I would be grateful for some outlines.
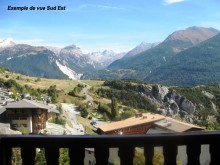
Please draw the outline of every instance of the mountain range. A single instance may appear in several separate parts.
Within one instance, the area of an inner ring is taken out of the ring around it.
[[[207,43],[203,45],[203,50],[209,50],[207,45],[212,41],[211,38],[215,37],[219,32],[218,30],[211,28],[195,27],[191,27],[184,30],[180,30],[172,33],[162,42],[156,46],[134,56],[117,60],[111,64],[110,64],[108,68],[97,74],[99,78],[106,79],[108,75],[109,79],[138,79],[153,83],[163,83],[166,85],[181,85],[185,86],[190,85],[198,85],[202,83],[207,83],[218,82],[216,79],[210,78],[209,74],[214,76],[218,73],[210,73],[212,69],[204,69],[206,68],[213,67],[205,65],[199,65],[205,68],[199,72],[204,76],[197,74],[197,78],[195,77],[190,80],[190,70],[187,70],[188,64],[184,62],[187,58],[187,61],[192,63],[196,61],[193,56],[189,55],[184,60],[180,59],[182,54],[194,54],[190,52],[197,46],[203,43]],[[209,81],[200,81],[197,79],[202,79],[207,74]],[[205,59],[201,58],[197,58],[197,63],[204,63]],[[181,62],[181,67],[176,67],[175,60]],[[211,58],[214,57],[210,55],[205,57],[211,61],[216,59]],[[169,78],[168,74],[175,72],[175,76]],[[191,64],[191,70],[198,66]],[[219,45],[216,44],[213,49],[215,48],[218,49]],[[187,75],[183,75],[182,70],[186,71],[183,73],[188,73]],[[168,69],[172,67],[172,72]],[[204,70],[208,71],[206,73],[202,72]],[[216,63],[215,67],[219,66]],[[94,77],[97,75],[91,75]],[[209,53],[214,53],[210,51]]]
[[[141,78],[147,74],[150,74],[154,69],[159,67],[161,66],[168,61],[175,55],[180,52],[194,46],[199,43],[208,39],[216,35],[219,31],[215,29],[211,28],[193,27],[191,27],[184,30],[177,31],[168,36],[165,40],[155,47],[151,49],[145,51],[135,56],[128,58],[124,58],[116,61],[111,64],[108,68],[111,69],[118,69],[116,68],[125,69],[131,69],[136,70],[139,74],[140,78]]]
[[[84,53],[80,48],[75,45],[70,45],[63,48],[38,46],[39,47],[23,44],[17,44],[9,39],[3,40],[0,44],[0,64],[10,70],[16,72],[32,76],[52,78],[90,79],[138,79],[153,83],[161,83],[167,85],[172,85],[191,86],[208,83],[216,83],[220,82],[220,73],[218,69],[220,66],[219,58],[220,36],[219,31],[213,28],[195,27],[190,27],[186,29],[175,31],[166,38],[163,42],[157,43],[142,43],[126,53],[116,53],[111,50],[107,50],[89,53]]]
[[[6,39],[0,42],[0,64],[10,70],[16,72],[27,75],[39,77],[54,78],[63,78],[80,79],[83,74],[87,72],[92,72],[96,71],[100,69],[104,69],[110,64],[116,60],[121,58],[127,53],[116,53],[111,50],[107,50],[89,53],[84,53],[80,48],[75,45],[70,45],[63,48],[54,47],[48,46],[33,46],[25,44],[16,44],[12,39]],[[150,46],[146,44],[147,48],[144,48],[144,45],[142,43],[142,48],[146,50]]]
[[[217,35],[193,47],[181,52],[177,54],[169,61],[164,65],[154,70],[150,75],[144,79],[149,82],[156,83],[155,82],[168,85],[185,86],[194,86],[202,84],[212,84],[220,82],[220,34]]]

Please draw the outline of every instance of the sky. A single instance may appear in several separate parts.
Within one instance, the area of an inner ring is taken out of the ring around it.
[[[181,30],[191,26],[212,27],[220,30],[220,0],[0,0],[0,40],[7,38],[11,38],[17,43],[24,43],[39,46],[51,46],[64,47],[73,44],[81,48],[84,53],[107,50],[112,50],[116,52],[123,52],[131,50],[142,42],[153,43],[162,41],[173,32],[177,30]],[[65,6],[65,10],[47,10],[47,6],[55,7],[61,6]],[[28,7],[28,10],[8,10],[8,6],[17,7]],[[30,6],[39,7],[46,7],[46,10],[29,10]]]

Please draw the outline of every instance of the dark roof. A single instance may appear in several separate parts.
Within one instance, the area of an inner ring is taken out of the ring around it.
[[[44,109],[48,110],[50,107],[44,104],[33,100],[28,100],[25,99],[21,100],[9,103],[6,105],[6,109],[14,109],[19,108],[17,109],[25,108],[23,109],[28,108],[33,108],[31,109],[37,108]]]

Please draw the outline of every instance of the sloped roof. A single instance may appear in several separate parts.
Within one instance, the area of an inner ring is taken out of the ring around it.
[[[5,107],[1,106],[0,107],[0,114],[4,113],[6,111]]]
[[[132,117],[122,121],[119,121],[106,124],[100,125],[99,125],[96,127],[100,129],[104,132],[107,132],[117,130],[124,128],[131,127],[138,125],[149,123],[151,123],[164,119],[165,117],[161,115],[148,113],[144,113],[142,117]]]
[[[51,108],[50,107],[42,103],[32,100],[22,99],[24,100],[21,100],[9,103],[6,105],[6,109],[17,109],[17,108],[19,109],[24,108],[22,109],[30,108],[34,109],[38,108],[47,110],[47,109]]]
[[[169,117],[166,117],[166,119],[156,122],[153,124],[163,129],[172,131],[177,132],[183,132],[192,131],[199,130],[203,130],[203,128],[198,126],[195,126],[195,125],[183,122],[180,121]]]
[[[48,111],[48,112],[52,112],[58,114],[60,114],[60,111],[57,109],[50,108]]]

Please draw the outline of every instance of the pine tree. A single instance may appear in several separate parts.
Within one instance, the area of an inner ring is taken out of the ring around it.
[[[113,97],[111,100],[111,110],[112,118],[114,119],[118,117],[119,116],[119,112],[117,104],[117,102],[116,98]]]

